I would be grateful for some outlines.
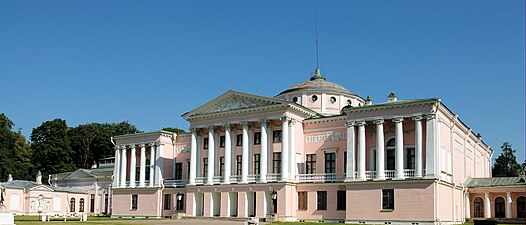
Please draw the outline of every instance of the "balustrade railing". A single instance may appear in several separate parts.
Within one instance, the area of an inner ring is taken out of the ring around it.
[[[205,177],[196,177],[196,184],[204,184],[205,183],[207,178]]]
[[[407,177],[415,177],[415,170],[413,169],[404,169],[404,176]]]
[[[248,181],[249,183],[258,182],[260,178],[260,175],[258,174],[250,174],[252,175],[248,175]]]
[[[385,177],[388,178],[394,178],[395,176],[395,170],[385,170]]]
[[[212,180],[214,184],[218,184],[222,182],[223,178],[223,176],[214,176]]]
[[[230,178],[230,182],[233,183],[239,183],[241,180],[241,175],[231,175]]]
[[[267,182],[276,182],[280,179],[281,175],[280,173],[270,173],[272,174],[267,174]]]
[[[163,183],[165,187],[183,187],[187,185],[188,184],[188,180],[163,180]]]
[[[324,173],[320,174],[300,174],[296,175],[296,178],[298,182],[339,182],[344,180],[345,176],[345,174],[335,173]]]
[[[376,171],[366,171],[366,179],[372,179],[376,178]]]

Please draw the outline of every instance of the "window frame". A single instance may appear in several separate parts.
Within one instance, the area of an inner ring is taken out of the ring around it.
[[[203,177],[207,177],[208,173],[208,158],[203,158]]]
[[[337,156],[336,151],[330,150],[332,151],[324,151],[324,173],[328,174],[335,173],[336,173],[336,166]],[[328,155],[333,155],[334,157],[332,160],[328,161],[327,156]]]
[[[172,196],[171,194],[164,194],[163,203],[163,210],[171,210],[171,206]]]
[[[327,191],[317,191],[317,210],[327,210]]]
[[[183,163],[181,162],[175,162],[174,169],[175,170],[174,177],[175,180],[182,180],[183,174]]]
[[[226,140],[224,135],[219,137],[219,144],[220,142],[219,147],[220,148],[225,148],[225,140]]]
[[[298,210],[308,210],[308,192],[306,191],[299,191],[298,194]]]
[[[76,206],[75,208],[76,204],[76,199],[72,197],[71,199],[70,197],[69,207],[70,205],[70,212],[75,212],[76,208],[75,210]]]
[[[208,137],[204,137],[203,140],[203,149],[209,149],[209,138]]]
[[[394,211],[395,207],[394,206],[394,189],[382,189],[382,193],[381,191],[382,197],[382,211]]]
[[[241,134],[237,134],[236,137],[236,146],[242,146],[243,142],[243,135]]]
[[[346,190],[337,190],[337,194],[336,199],[337,199],[336,210],[346,210]]]
[[[85,207],[85,203],[84,198],[80,198],[79,203],[79,212],[84,212],[85,208],[84,205]]]
[[[132,193],[131,198],[130,210],[135,211],[138,209],[138,194],[133,194]]]
[[[253,141],[253,145],[260,145],[261,143],[261,132],[254,132],[253,139],[254,139]]]
[[[282,130],[273,130],[273,143],[281,143],[282,141]]]
[[[305,167],[305,174],[316,174],[317,172],[317,164],[316,166],[317,160],[317,154],[306,154]]]
[[[259,175],[260,173],[260,154],[253,154],[253,174],[255,174]]]
[[[236,155],[236,175],[242,175],[242,155]]]
[[[220,156],[219,159],[219,176],[223,176],[224,174],[224,165],[225,167],[224,163],[225,165],[224,158],[225,160],[224,156]]]
[[[281,161],[282,155],[281,157],[281,152],[274,152],[273,155],[273,159],[272,157],[273,162],[272,166],[272,172],[276,174],[282,173],[281,172]]]

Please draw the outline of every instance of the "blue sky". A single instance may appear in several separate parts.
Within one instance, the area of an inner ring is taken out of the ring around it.
[[[274,96],[290,86],[307,80],[316,65],[315,54],[315,12],[319,15],[320,68],[329,81],[335,82],[364,97],[370,94],[375,102],[384,102],[389,92],[395,91],[400,99],[439,98],[495,150],[495,157],[499,155],[502,142],[509,141],[517,151],[519,161],[524,160],[525,134],[525,65],[524,0],[471,1],[192,1],[0,1],[0,112],[5,113],[26,136],[44,121],[62,117],[71,126],[92,122],[116,122],[127,120],[146,132],[172,126],[188,129],[188,124],[180,116],[230,89],[268,96]]]

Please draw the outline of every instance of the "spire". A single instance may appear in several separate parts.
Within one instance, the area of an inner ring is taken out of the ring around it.
[[[318,67],[315,69],[315,73],[314,76],[311,77],[310,80],[311,81],[320,79],[325,81],[326,79],[321,73],[319,68]]]

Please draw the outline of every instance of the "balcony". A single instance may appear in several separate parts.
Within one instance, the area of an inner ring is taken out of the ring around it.
[[[324,173],[320,174],[302,174],[296,175],[296,178],[297,182],[304,183],[315,183],[336,182],[342,182],[345,178],[345,174],[333,173]]]
[[[278,182],[279,178],[280,180],[281,174],[279,173],[270,173],[272,174],[267,174],[267,182]]]
[[[163,183],[165,187],[174,188],[184,187],[188,184],[188,180],[163,180]]]
[[[251,183],[259,182],[260,176],[259,174],[251,174],[253,175],[248,175],[248,182]]]

